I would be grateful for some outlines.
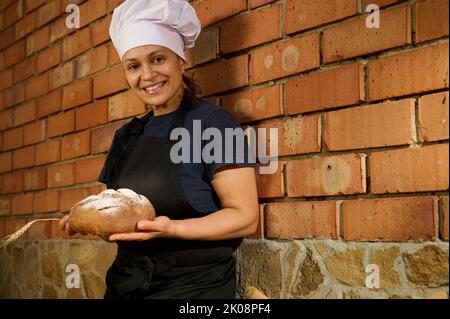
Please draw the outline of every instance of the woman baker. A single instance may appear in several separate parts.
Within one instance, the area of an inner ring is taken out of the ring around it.
[[[226,148],[231,142],[226,140],[226,130],[242,129],[226,109],[196,97],[193,83],[185,76],[186,62],[184,50],[193,47],[202,27],[192,6],[184,0],[128,0],[114,10],[110,30],[110,36],[119,55],[131,90],[148,106],[149,112],[141,118],[136,118],[116,131],[109,154],[99,178],[109,189],[128,188],[148,198],[156,209],[157,216],[154,221],[142,220],[138,222],[136,232],[127,234],[114,234],[108,239],[118,243],[118,252],[115,260],[107,273],[105,298],[234,298],[236,293],[236,271],[233,253],[242,242],[242,238],[256,232],[258,213],[258,205],[254,166],[246,141],[239,147],[239,139],[233,139],[233,148]],[[199,139],[208,128],[218,145],[212,154],[204,150],[208,140]],[[190,134],[172,134],[181,127]],[[69,229],[68,218],[61,223],[62,228]],[[210,154],[206,161],[203,156],[199,159],[198,154]],[[181,148],[184,156],[175,156]]]

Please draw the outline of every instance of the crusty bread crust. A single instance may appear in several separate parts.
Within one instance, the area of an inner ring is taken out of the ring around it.
[[[135,231],[137,222],[144,219],[152,221],[155,217],[155,212],[154,208],[148,199],[144,196],[140,195],[129,189],[120,189],[116,190],[108,189],[99,194],[88,197],[74,205],[70,210],[69,219],[70,230],[76,232],[106,237],[115,233],[129,233]]]

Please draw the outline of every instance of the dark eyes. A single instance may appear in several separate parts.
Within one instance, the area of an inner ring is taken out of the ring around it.
[[[151,59],[151,63],[154,64],[160,64],[164,62],[165,61],[165,57],[161,56],[156,56]],[[138,64],[130,64],[127,69],[130,71],[134,71],[138,69],[141,66]]]

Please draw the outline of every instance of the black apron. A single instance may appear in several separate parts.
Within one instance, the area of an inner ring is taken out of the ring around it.
[[[236,289],[236,277],[235,260],[232,253],[242,243],[242,238],[232,240],[212,241],[197,241],[166,238],[157,238],[142,242],[118,242],[118,252],[115,260],[106,275],[106,289],[105,298],[227,298],[234,298]],[[177,141],[143,135],[144,127],[153,113],[151,112],[141,119],[135,117],[131,122],[126,125],[119,139],[115,141],[106,160],[103,175],[108,187],[113,189],[128,188],[147,197],[155,208],[157,216],[164,215],[172,219],[183,219],[199,217],[199,212],[192,208],[187,199],[179,179],[177,166],[170,160],[170,149]],[[196,102],[194,97],[186,92],[175,117],[172,129],[183,126],[187,113]]]

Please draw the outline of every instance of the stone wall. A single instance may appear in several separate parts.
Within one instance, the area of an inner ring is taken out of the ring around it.
[[[242,298],[244,289],[250,286],[255,286],[271,298],[325,298],[329,299],[368,298],[426,298],[437,292],[444,292],[448,294],[449,278],[449,247],[448,242],[374,243],[348,243],[332,240],[301,240],[285,241],[263,240],[245,240],[236,254],[238,261],[238,298]],[[106,272],[116,253],[116,245],[94,240],[32,240],[27,239],[17,241],[0,253],[0,298],[102,298],[104,293],[104,279]],[[366,279],[370,273],[365,273],[366,267],[371,264],[379,266],[380,284],[378,288],[366,288]],[[78,265],[80,272],[80,288],[66,288],[66,280],[71,273],[66,271],[66,267],[71,264]]]

